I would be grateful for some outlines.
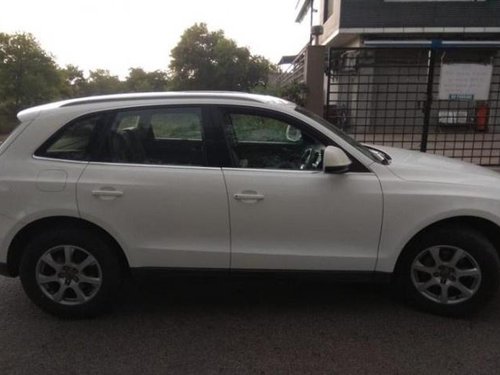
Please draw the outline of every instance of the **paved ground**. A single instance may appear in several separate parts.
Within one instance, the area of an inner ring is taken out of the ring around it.
[[[347,285],[313,282],[196,279],[189,281],[182,279],[155,280],[154,284],[140,284],[124,297],[114,312],[98,319],[74,321],[59,320],[43,313],[31,304],[23,294],[19,281],[0,277],[0,374],[263,374],[402,373],[416,374],[472,373],[489,374],[498,373],[500,366],[500,296],[474,318],[466,320],[447,319],[414,311],[394,301],[385,286]]]

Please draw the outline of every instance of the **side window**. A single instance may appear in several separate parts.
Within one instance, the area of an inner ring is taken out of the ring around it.
[[[123,131],[126,129],[134,129],[138,127],[140,119],[140,116],[136,114],[130,114],[124,113],[126,114],[122,114],[118,115],[117,122],[117,131]]]
[[[181,107],[179,108],[169,108],[134,110],[123,111],[116,114],[108,133],[103,157],[103,161],[121,163],[202,166],[206,164],[203,137],[202,113],[200,108],[190,107]]]
[[[251,142],[264,143],[268,142],[285,143],[296,143],[301,141],[301,132],[297,129],[282,121],[275,119],[256,115],[242,114],[233,114],[229,116],[236,136],[239,142]],[[291,132],[293,132],[294,137],[290,137]]]
[[[202,136],[201,113],[196,111],[176,110],[172,110],[170,111],[153,114],[151,118],[151,125],[153,133],[156,139],[189,140],[198,141],[202,141]]]
[[[85,161],[89,160],[91,138],[101,116],[93,116],[75,121],[64,128],[38,150],[34,153],[37,156],[60,159],[80,161]]]
[[[278,114],[273,114],[245,111],[229,110],[223,115],[224,121],[223,127],[234,165],[241,168],[276,169],[301,170],[321,170],[323,154],[325,146],[295,124],[284,119]]]

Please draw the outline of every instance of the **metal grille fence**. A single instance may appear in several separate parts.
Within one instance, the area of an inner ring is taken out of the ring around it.
[[[302,83],[304,82],[305,61],[306,47],[300,51],[300,52],[290,64],[288,68],[279,76],[278,82],[279,86],[284,86],[293,82]]]
[[[342,49],[333,48],[329,52],[327,99],[325,117],[361,142],[379,144],[441,154],[483,165],[500,166],[500,50],[492,48],[377,48]]]

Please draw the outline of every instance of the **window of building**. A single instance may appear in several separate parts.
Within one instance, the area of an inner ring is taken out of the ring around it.
[[[330,18],[333,13],[334,4],[334,0],[325,0],[324,3],[324,17],[323,22],[325,22]]]

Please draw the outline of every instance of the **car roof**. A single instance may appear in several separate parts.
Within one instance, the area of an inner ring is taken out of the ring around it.
[[[273,105],[277,105],[289,107],[294,107],[295,104],[286,100],[272,96],[246,93],[241,92],[217,91],[186,91],[184,92],[163,92],[133,93],[95,96],[86,97],[55,102],[26,109],[18,113],[17,117],[21,121],[28,121],[38,116],[41,112],[53,110],[59,108],[72,107],[95,104],[115,103],[120,102],[145,101],[149,101],[171,99],[202,100],[211,99],[243,101]]]

